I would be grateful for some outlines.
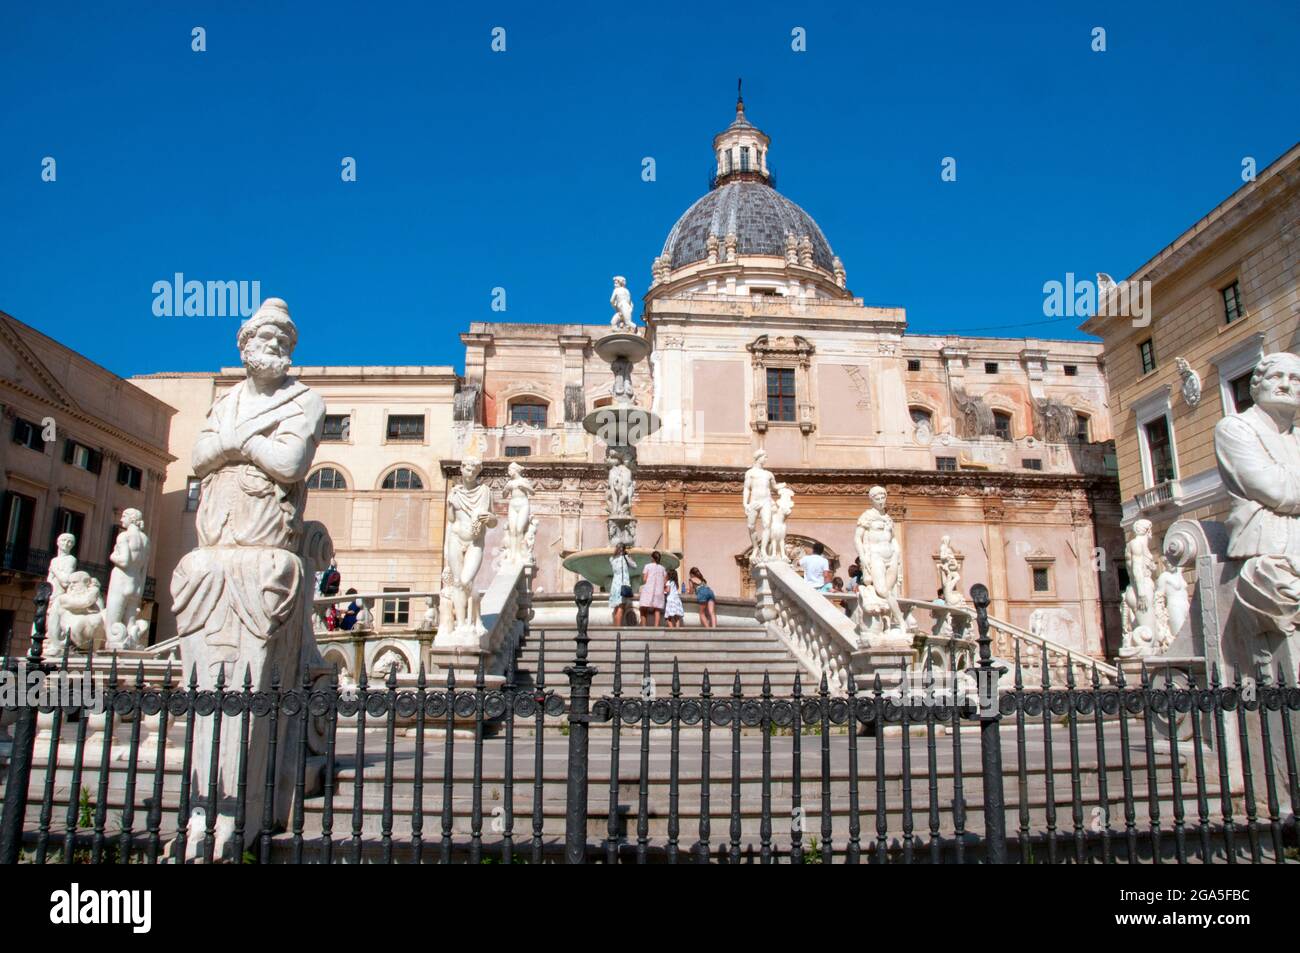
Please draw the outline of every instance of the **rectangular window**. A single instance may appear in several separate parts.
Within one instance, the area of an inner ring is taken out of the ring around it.
[[[1088,416],[1083,414],[1076,414],[1076,439],[1078,442],[1085,443],[1091,442],[1090,427],[1090,420]]]
[[[1153,486],[1176,478],[1173,449],[1167,416],[1160,416],[1144,426],[1151,469],[1151,475]]]
[[[382,625],[409,625],[409,599],[387,599],[383,600]],[[410,591],[409,587],[385,587],[383,591],[387,593],[404,593]]]
[[[530,402],[519,402],[510,405],[510,423],[520,423],[539,428],[545,428],[547,424],[548,405],[544,403]]]
[[[201,481],[197,476],[193,476],[187,479],[185,512],[193,512],[197,511],[199,503],[201,491]]]
[[[936,470],[941,471],[955,471],[958,469],[957,464],[957,458],[948,456],[940,456],[935,458]]]
[[[322,436],[322,441],[331,442],[348,442],[350,434],[350,415],[342,414],[327,414],[325,418]]]
[[[1250,392],[1250,380],[1254,371],[1249,371],[1233,379],[1229,384],[1236,413],[1240,413],[1252,406],[1254,402]]]
[[[909,359],[907,363],[907,370],[910,372],[919,372],[921,369],[921,361],[918,359]]]
[[[40,425],[21,418],[15,418],[12,436],[13,442],[39,452],[43,453],[45,448],[45,442],[42,438]]]
[[[795,371],[791,368],[768,368],[766,372],[767,386],[767,417],[769,421],[780,422],[795,422]]]
[[[424,415],[398,415],[390,414],[387,419],[387,439],[391,441],[408,440],[418,441],[424,439]]]
[[[994,425],[995,435],[1000,439],[1008,441],[1012,439],[1011,424],[1011,417],[1007,414],[994,412]]]
[[[117,478],[118,483],[135,490],[140,490],[142,485],[142,478],[143,474],[141,469],[124,462],[119,464]]]
[[[1240,297],[1239,282],[1235,281],[1221,290],[1225,317],[1225,323],[1231,323],[1242,315]]]
[[[1051,593],[1050,571],[1048,567],[1032,567],[1033,591],[1036,593]]]
[[[3,510],[0,510],[0,535],[3,539],[3,565],[8,568],[25,569],[30,546],[36,503],[34,499],[8,490],[3,497]]]
[[[986,374],[995,375],[999,373],[999,366],[998,362],[985,362],[984,369]]]
[[[742,172],[750,171],[750,151],[749,147],[740,147],[740,168]]]
[[[102,453],[71,439],[65,439],[63,459],[65,463],[92,473],[99,474],[102,468]]]
[[[1078,370],[1077,365],[1064,365],[1064,375],[1070,377],[1077,376]]]
[[[1038,471],[1042,471],[1042,460],[1037,458],[1026,458],[1022,460],[1022,464],[1025,469]]]
[[[1141,373],[1146,374],[1152,372],[1156,367],[1156,362],[1154,352],[1153,340],[1149,338],[1138,344],[1141,368]]]
[[[531,448],[527,446],[506,446],[504,449],[504,457],[526,457],[531,455]]]

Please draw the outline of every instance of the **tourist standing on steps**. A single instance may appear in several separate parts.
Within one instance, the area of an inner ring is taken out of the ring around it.
[[[651,553],[651,562],[642,569],[643,581],[639,601],[643,625],[658,626],[662,624],[667,590],[667,572],[661,563],[661,553],[656,550]]]
[[[681,597],[677,570],[667,570],[667,587],[664,613],[666,626],[670,628],[680,628],[683,622],[684,614],[684,608]]]
[[[609,605],[612,611],[613,625],[620,626],[624,624],[624,608],[631,602],[632,590],[630,579],[631,571],[634,565],[632,558],[626,554],[626,546],[620,542],[615,549],[615,553],[610,559],[612,577],[609,589]]]
[[[715,594],[698,568],[693,566],[689,571],[688,578],[689,591],[693,593],[699,606],[699,616],[701,625],[705,627],[717,627],[717,615]]]

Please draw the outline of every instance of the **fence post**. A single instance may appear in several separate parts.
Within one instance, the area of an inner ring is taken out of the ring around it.
[[[597,670],[587,664],[589,611],[593,596],[593,585],[583,579],[575,585],[574,592],[577,609],[577,624],[575,664],[564,669],[570,685],[570,694],[565,841],[565,863],[581,864],[586,862],[588,805],[588,744],[590,687]]]
[[[20,670],[20,665],[15,663],[13,670],[16,690],[21,697],[13,738],[2,813],[0,817],[0,864],[16,864],[19,860],[23,827],[27,806],[38,713],[38,708],[26,703],[26,677]],[[42,670],[42,651],[45,634],[48,603],[52,593],[52,585],[43,581],[38,587],[35,599],[35,614],[32,640],[26,662],[30,670]],[[10,661],[6,658],[6,669]]]
[[[992,663],[988,616],[989,594],[985,585],[975,584],[970,591],[977,615],[979,655],[979,665],[976,672],[980,724],[981,768],[984,808],[986,863],[1005,864],[1007,859],[1005,808],[1000,731],[1001,718],[998,689],[998,673]]]

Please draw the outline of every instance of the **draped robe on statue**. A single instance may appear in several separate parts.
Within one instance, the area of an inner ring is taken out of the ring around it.
[[[247,670],[254,691],[269,690],[276,674],[284,691],[300,688],[303,622],[301,596],[305,570],[301,554],[305,482],[323,426],[324,404],[307,386],[286,377],[272,395],[259,396],[243,381],[214,403],[194,449],[192,466],[202,481],[196,524],[199,545],[182,559],[170,583],[186,678],[195,671],[200,689],[214,689],[222,672],[227,689],[241,691]],[[265,778],[267,732],[254,731],[249,744],[245,843],[251,842],[260,825]],[[218,785],[220,815],[232,815],[236,792],[240,719],[227,717],[222,723]],[[195,796],[206,799],[212,731],[196,731],[194,763]],[[276,821],[285,822],[293,787],[284,770],[292,760],[281,758],[276,787]],[[290,751],[297,719],[279,718],[279,751]]]

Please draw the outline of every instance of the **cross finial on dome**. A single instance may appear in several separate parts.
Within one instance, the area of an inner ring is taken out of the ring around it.
[[[738,91],[737,106],[737,116],[743,116],[744,108],[742,89],[742,78],[738,78],[738,83],[737,87]]]

